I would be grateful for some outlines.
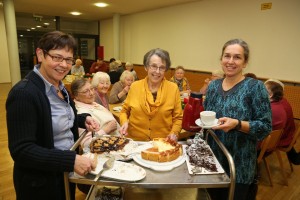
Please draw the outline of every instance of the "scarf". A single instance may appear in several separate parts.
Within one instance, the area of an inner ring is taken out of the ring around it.
[[[174,80],[177,85],[178,85],[179,91],[183,91],[183,79],[179,80],[177,80],[174,76]]]
[[[142,90],[141,106],[143,110],[147,115],[151,117],[155,115],[157,112],[162,102],[164,95],[163,96],[164,81],[166,81],[165,77],[164,79],[163,79],[157,92],[157,96],[155,102],[153,96],[153,95],[149,89],[148,80],[148,75],[144,80],[144,87]]]

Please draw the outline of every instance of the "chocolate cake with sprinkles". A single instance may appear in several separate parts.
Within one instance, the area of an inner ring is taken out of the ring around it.
[[[215,161],[214,156],[209,146],[204,140],[200,139],[188,139],[187,142],[186,152],[188,156],[190,164],[196,167],[202,167],[211,172],[217,172],[216,162]]]

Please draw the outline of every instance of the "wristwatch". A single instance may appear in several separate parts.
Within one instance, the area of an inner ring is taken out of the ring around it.
[[[241,128],[241,120],[238,120],[238,124],[236,125],[234,129],[236,130],[240,130]]]

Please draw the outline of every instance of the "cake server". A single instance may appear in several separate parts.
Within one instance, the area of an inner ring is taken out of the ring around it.
[[[111,156],[103,165],[102,169],[100,171],[96,176],[94,179],[94,181],[98,181],[98,180],[103,172],[112,168],[114,164],[115,159],[114,156]]]

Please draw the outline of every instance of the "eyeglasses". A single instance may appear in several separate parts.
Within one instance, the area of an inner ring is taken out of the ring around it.
[[[46,54],[51,57],[54,62],[63,62],[63,60],[65,60],[67,64],[72,65],[74,62],[74,58],[65,58],[61,56],[57,55],[52,55],[47,52],[48,51],[43,50],[45,54]]]
[[[166,71],[166,67],[164,66],[162,66],[158,67],[157,65],[151,64],[153,65],[149,65],[150,69],[154,71],[157,71],[159,68],[159,72],[165,72]]]
[[[87,89],[83,91],[79,91],[77,92],[85,95],[89,94],[93,94],[95,91],[95,89],[94,88],[91,88]]]

